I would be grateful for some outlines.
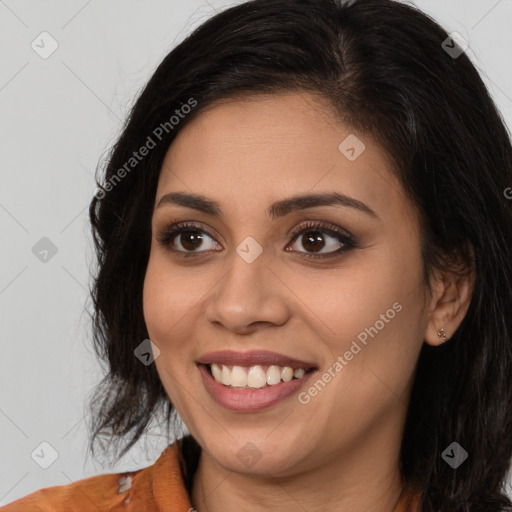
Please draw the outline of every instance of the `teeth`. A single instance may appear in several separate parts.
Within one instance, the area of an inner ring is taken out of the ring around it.
[[[234,366],[231,372],[231,377],[230,382],[231,386],[238,387],[246,387],[248,383],[248,376],[243,367],[238,366]]]
[[[288,382],[292,380],[293,376],[293,369],[289,367],[283,367],[281,371],[281,378],[284,382]]]
[[[275,365],[273,365],[268,368],[266,375],[266,381],[268,385],[274,385],[279,383],[281,379],[281,373],[279,367]]]
[[[218,364],[215,363],[211,365],[211,369],[213,376],[217,382],[222,382],[222,371]]]
[[[221,380],[222,384],[226,385],[230,385],[231,376],[231,372],[230,372],[228,367],[224,365],[222,365],[222,369]]]
[[[254,388],[260,388],[266,386],[266,375],[260,365],[250,367],[248,374],[247,383],[248,386]],[[243,370],[240,366],[239,368]]]
[[[302,368],[298,368],[300,369],[296,369],[293,374],[295,378],[300,379],[298,378],[302,378],[305,374],[305,370]]]
[[[250,368],[238,366],[229,367],[225,365],[214,363],[210,365],[212,375],[216,381],[225,385],[238,388],[243,388],[247,387],[256,389],[279,384],[281,381],[288,382],[294,378],[298,379],[303,377],[307,373],[305,368],[292,369],[291,367],[282,367],[275,365],[264,367],[260,365],[251,366]]]

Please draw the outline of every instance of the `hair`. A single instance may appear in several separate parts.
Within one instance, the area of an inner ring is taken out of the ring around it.
[[[177,133],[201,112],[219,100],[285,92],[309,92],[327,100],[340,121],[375,140],[390,157],[397,178],[419,213],[425,288],[431,290],[430,279],[435,270],[455,271],[456,266],[475,279],[468,311],[456,332],[440,347],[423,344],[416,369],[400,450],[401,471],[406,482],[421,490],[421,512],[512,510],[505,487],[512,451],[512,202],[504,191],[512,184],[512,149],[509,131],[474,65],[463,51],[458,57],[449,54],[441,44],[450,36],[436,21],[412,5],[386,0],[252,0],[220,12],[203,23],[164,58],[135,102],[118,139],[109,152],[97,193],[88,207],[99,268],[92,284],[94,346],[109,369],[90,404],[93,415],[90,449],[103,438],[123,456],[140,438],[157,412],[162,411],[168,428],[174,411],[153,364],[145,366],[134,355],[134,350],[148,335],[143,315],[142,291],[151,245],[151,219],[162,162]],[[455,470],[442,459],[442,452],[455,441],[468,453],[468,459]],[[155,144],[143,159],[135,159],[133,153],[151,140]]]

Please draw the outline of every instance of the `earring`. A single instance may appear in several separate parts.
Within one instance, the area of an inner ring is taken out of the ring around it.
[[[445,328],[442,328],[437,331],[437,336],[442,339],[443,342],[447,340],[447,334],[444,329]]]

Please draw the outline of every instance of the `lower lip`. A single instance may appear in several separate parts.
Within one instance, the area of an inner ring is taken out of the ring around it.
[[[215,380],[205,365],[198,365],[205,387],[215,401],[220,405],[227,409],[243,412],[255,412],[269,407],[283,400],[298,391],[315,371],[309,372],[301,378],[259,389],[239,389],[227,387]]]

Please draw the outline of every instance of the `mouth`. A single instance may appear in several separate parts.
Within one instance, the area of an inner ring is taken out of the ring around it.
[[[274,386],[294,380],[298,380],[316,369],[315,367],[305,367],[293,368],[289,366],[267,365],[263,365],[243,366],[212,363],[204,366],[216,382],[232,389],[262,389]]]
[[[196,362],[201,374],[205,386],[208,392],[217,403],[225,408],[242,412],[254,412],[271,406],[297,392],[318,369],[313,363],[290,358],[280,354],[265,351],[242,353],[224,351],[207,354]]]

